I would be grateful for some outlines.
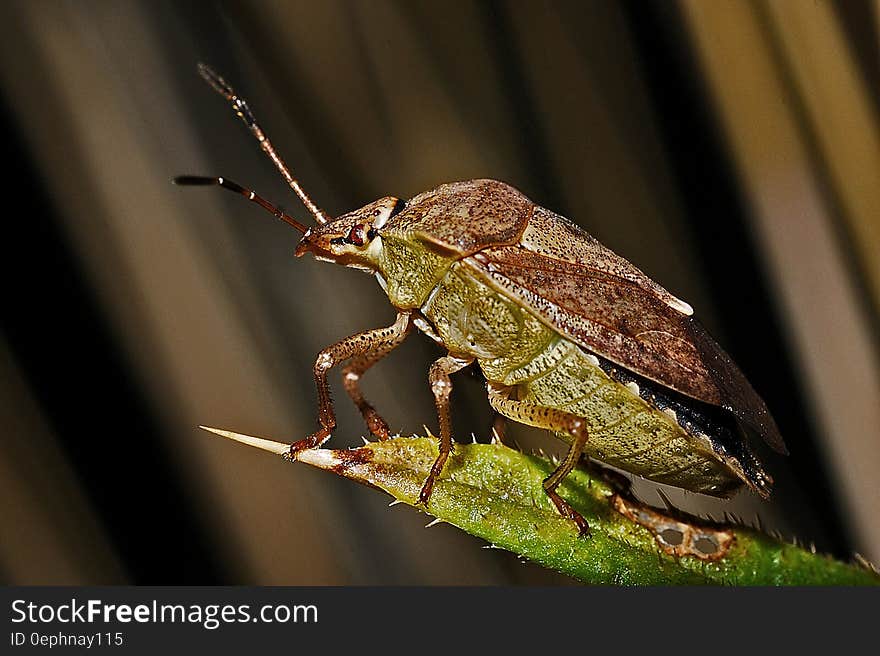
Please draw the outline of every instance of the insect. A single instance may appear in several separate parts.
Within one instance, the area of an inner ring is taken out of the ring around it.
[[[425,506],[453,447],[450,413],[451,375],[475,363],[485,376],[489,404],[500,417],[550,431],[570,444],[567,454],[542,487],[559,512],[586,534],[589,525],[556,490],[583,455],[647,479],[714,496],[727,496],[743,484],[766,499],[773,483],[748,443],[743,424],[761,436],[776,452],[788,452],[767,407],[732,360],[693,317],[691,308],[567,219],[537,205],[506,183],[485,179],[448,183],[407,200],[387,196],[332,220],[301,187],[257,123],[246,102],[214,71],[200,64],[200,73],[216,91],[227,99],[318,224],[307,227],[250,190],[222,177],[181,176],[174,181],[183,185],[216,185],[247,197],[303,234],[294,254],[312,253],[316,258],[374,274],[398,315],[391,326],[360,332],[321,350],[315,361],[319,430],[290,445],[289,457],[324,444],[337,426],[327,376],[331,369],[341,364],[345,390],[359,409],[372,435],[388,440],[390,428],[361,392],[361,376],[418,329],[447,351],[430,366],[429,379],[440,423],[439,453],[418,497]]]

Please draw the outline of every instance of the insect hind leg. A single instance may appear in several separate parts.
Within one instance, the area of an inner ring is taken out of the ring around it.
[[[536,427],[569,434],[572,438],[572,443],[565,457],[555,470],[543,481],[542,487],[561,515],[574,521],[581,535],[589,534],[589,523],[565,500],[556,491],[563,480],[575,468],[582,454],[588,438],[588,432],[585,419],[569,412],[529,402],[512,399],[504,389],[489,382],[488,389],[489,403],[496,412],[515,421]]]

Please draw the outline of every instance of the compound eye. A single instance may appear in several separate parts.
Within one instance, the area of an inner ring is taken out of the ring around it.
[[[363,246],[366,241],[367,230],[365,225],[358,223],[353,226],[346,238],[346,241],[359,247]]]

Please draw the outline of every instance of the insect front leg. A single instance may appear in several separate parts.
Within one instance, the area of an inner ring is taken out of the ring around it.
[[[452,389],[450,375],[473,363],[473,358],[463,358],[447,355],[434,362],[430,368],[429,379],[432,391],[434,395],[440,426],[440,442],[439,453],[420,492],[419,503],[426,506],[430,498],[435,481],[440,474],[452,449],[452,434],[449,401]]]
[[[411,323],[407,322],[406,327],[394,336],[392,340],[384,342],[368,353],[352,358],[351,362],[343,368],[343,383],[346,391],[361,413],[372,435],[382,440],[387,440],[390,436],[388,424],[365,398],[360,388],[360,378],[366,371],[402,343],[411,330]]]
[[[389,327],[360,332],[322,350],[317,357],[314,367],[314,375],[318,396],[318,417],[320,429],[308,437],[291,444],[287,457],[294,460],[300,451],[319,447],[329,438],[336,426],[336,420],[327,375],[328,371],[335,366],[353,357],[364,356],[373,352],[382,351],[386,353],[398,345],[408,330],[410,317],[409,313],[402,312],[397,315],[395,323]]]
[[[488,387],[488,396],[490,404],[495,411],[518,422],[536,427],[569,434],[573,440],[566,456],[553,473],[545,479],[542,484],[544,490],[561,515],[575,522],[581,535],[589,534],[589,526],[586,520],[565,501],[555,490],[577,464],[588,438],[586,422],[583,418],[569,412],[524,401],[511,399],[504,389],[489,382]]]

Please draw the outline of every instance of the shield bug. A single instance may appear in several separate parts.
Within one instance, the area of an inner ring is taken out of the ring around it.
[[[407,200],[387,196],[332,220],[301,187],[256,122],[246,102],[217,74],[202,64],[199,73],[228,100],[318,224],[308,228],[250,190],[221,177],[180,176],[174,182],[186,185],[217,185],[246,197],[303,233],[295,252],[374,274],[398,314],[392,326],[357,333],[322,350],[315,361],[319,430],[290,445],[289,456],[323,445],[337,426],[327,378],[329,370],[341,363],[345,391],[360,410],[373,436],[388,439],[389,427],[360,391],[360,376],[404,341],[415,326],[447,351],[430,367],[429,378],[440,423],[439,454],[422,488],[419,501],[425,505],[453,447],[450,417],[451,374],[476,363],[485,377],[489,404],[501,417],[548,430],[571,445],[567,454],[542,487],[557,509],[586,533],[587,524],[556,491],[583,455],[647,479],[714,496],[726,496],[744,484],[766,499],[773,483],[749,445],[743,425],[757,433],[778,453],[787,451],[769,410],[733,361],[694,319],[690,307],[566,218],[539,206],[509,185],[489,178],[448,183]]]

